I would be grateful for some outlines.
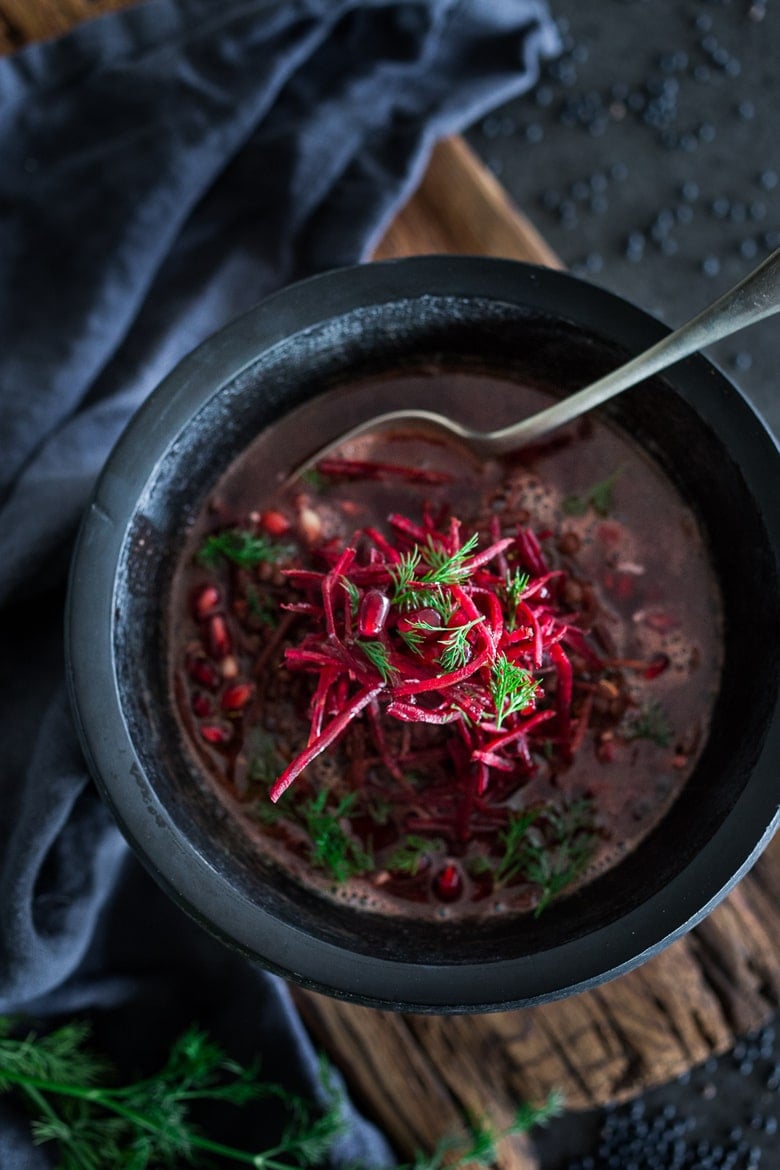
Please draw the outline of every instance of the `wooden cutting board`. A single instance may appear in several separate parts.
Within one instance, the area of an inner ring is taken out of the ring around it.
[[[469,1115],[488,1116],[500,1127],[520,1100],[542,1101],[552,1089],[561,1089],[571,1110],[621,1100],[677,1076],[692,1065],[729,1048],[735,1038],[765,1023],[780,1004],[780,839],[776,839],[753,870],[703,924],[637,970],[598,989],[544,1007],[482,1016],[437,1017],[383,1013],[296,990],[295,996],[310,1032],[343,1070],[356,1097],[405,1154],[433,1145],[440,1135],[457,1131]],[[377,258],[436,252],[484,254],[558,266],[561,262],[464,142],[456,137],[437,146],[419,191],[393,223],[376,252]],[[128,0],[0,0],[0,51],[62,32],[80,19],[123,6]],[[530,1144],[521,1140],[503,1143],[497,1164],[503,1170],[533,1170],[536,1164]]]

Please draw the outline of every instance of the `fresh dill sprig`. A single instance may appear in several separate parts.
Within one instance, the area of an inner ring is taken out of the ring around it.
[[[393,589],[392,604],[401,611],[429,608],[440,614],[445,623],[452,614],[454,606],[452,598],[448,596],[442,582],[428,580],[427,573],[418,578],[417,574],[421,564],[421,550],[417,546],[402,555],[398,563],[389,569]]]
[[[592,856],[596,841],[591,800],[584,799],[571,802],[559,808],[541,806],[513,814],[498,838],[505,852],[494,870],[494,882],[498,887],[518,877],[540,887],[540,896],[534,912],[537,917],[556,895],[573,882],[583,870]]]
[[[314,492],[322,492],[330,482],[328,477],[321,471],[315,465],[304,470],[300,476],[300,480],[304,483]]]
[[[467,562],[476,549],[479,535],[475,533],[455,553],[449,554],[430,537],[423,547],[416,546],[410,551],[402,555],[400,560],[390,571],[393,590],[392,604],[402,611],[425,608],[431,608],[447,622],[455,609],[455,602],[447,593],[446,587],[458,583],[469,572]],[[424,572],[420,573],[421,565],[429,566]]]
[[[473,628],[484,620],[484,614],[474,619],[449,628],[439,640],[443,648],[439,658],[439,663],[445,672],[456,671],[466,665],[470,657],[470,646],[468,640],[468,635]]]
[[[451,672],[465,666],[469,660],[470,654],[468,635],[474,627],[484,621],[484,614],[475,619],[452,626],[438,626],[424,620],[416,621],[407,629],[400,632],[402,639],[414,653],[421,654],[423,645],[430,641],[425,635],[436,635],[435,639],[442,647],[439,657],[439,664],[445,672]]]
[[[385,863],[385,868],[394,871],[408,873],[414,876],[418,873],[422,862],[426,856],[432,855],[444,848],[444,842],[438,838],[428,838],[412,834],[404,837]]]
[[[540,838],[529,841],[526,877],[540,887],[541,895],[534,912],[537,918],[554,897],[573,882],[581,873],[593,855],[596,839],[593,829],[593,808],[591,800],[583,799],[569,803],[560,809],[550,809],[546,811],[546,832]]]
[[[353,617],[358,613],[361,597],[361,593],[357,586],[346,577],[342,575],[340,579],[340,583],[346,592],[349,600],[351,613]]]
[[[486,1119],[471,1118],[468,1135],[464,1138],[444,1137],[430,1156],[418,1155],[413,1164],[397,1170],[452,1170],[459,1170],[467,1166],[488,1168],[495,1165],[500,1142],[510,1137],[528,1133],[533,1127],[544,1127],[555,1117],[562,1113],[564,1104],[562,1095],[554,1090],[540,1106],[525,1104],[519,1107],[509,1125],[499,1130]]]
[[[474,533],[459,549],[450,555],[430,538],[422,551],[421,555],[430,568],[422,577],[421,580],[427,583],[442,584],[452,584],[462,579],[468,572],[467,561],[475,551],[478,543],[478,534]]]
[[[357,795],[353,792],[343,797],[332,807],[328,788],[321,788],[314,796],[301,799],[297,793],[285,793],[278,803],[272,803],[265,794],[252,808],[252,814],[263,824],[272,825],[285,818],[298,822],[307,835],[308,859],[311,865],[326,872],[339,884],[374,869],[374,857],[344,824],[353,808]],[[278,764],[270,774],[262,777],[270,785],[279,773]]]
[[[45,1036],[29,1032],[20,1036],[15,1022],[0,1016],[0,1091],[19,1091],[33,1115],[32,1132],[36,1144],[53,1143],[57,1146],[59,1170],[151,1170],[155,1166],[184,1167],[205,1153],[264,1170],[288,1170],[292,1166],[317,1166],[345,1128],[343,1102],[325,1062],[320,1068],[326,1106],[319,1114],[307,1100],[287,1091],[283,1086],[261,1080],[258,1065],[243,1066],[231,1058],[200,1029],[192,1026],[172,1046],[165,1064],[153,1076],[118,1086],[111,1085],[111,1067],[89,1050],[87,1026],[79,1022],[67,1023]],[[274,1098],[285,1111],[287,1122],[278,1143],[263,1152],[243,1150],[204,1135],[190,1116],[194,1103],[223,1103],[239,1107],[262,1098]]]
[[[23,1036],[14,1035],[17,1028],[15,1021],[7,1017],[0,1017],[0,1092],[8,1090],[21,1075],[41,1081],[59,1081],[91,1086],[105,1076],[108,1070],[107,1064],[88,1050],[86,1044],[89,1034],[89,1026],[81,1021],[73,1021],[42,1037],[29,1033]]]
[[[200,1027],[190,1027],[172,1046],[163,1067],[149,1077],[115,1087],[109,1064],[89,1049],[89,1028],[78,1021],[67,1023],[49,1034],[21,1033],[17,1022],[0,1016],[0,1090],[20,1093],[33,1117],[32,1132],[36,1144],[51,1143],[57,1146],[58,1170],[153,1170],[159,1166],[180,1170],[210,1156],[263,1170],[280,1170],[322,1166],[347,1124],[344,1100],[327,1059],[320,1057],[319,1076],[324,1104],[320,1109],[280,1084],[262,1079],[258,1064],[243,1065],[230,1057]],[[418,1153],[413,1162],[396,1166],[394,1170],[435,1170],[493,1166],[500,1141],[546,1124],[563,1110],[561,1094],[553,1093],[540,1105],[521,1104],[509,1125],[498,1130],[485,1119],[470,1119],[466,1137],[443,1138],[431,1154]],[[262,1152],[238,1148],[207,1136],[193,1121],[190,1109],[198,1103],[227,1105],[240,1108],[260,1099],[276,1101],[285,1118],[280,1139]]]
[[[411,651],[418,655],[422,655],[422,649],[427,641],[424,631],[436,629],[429,623],[424,623],[418,622],[409,628],[398,631],[402,640]]]
[[[281,544],[264,535],[257,535],[249,531],[238,528],[233,528],[206,536],[196,555],[196,560],[205,567],[215,568],[225,560],[233,563],[242,568],[251,568],[261,563],[277,563],[288,558],[292,553],[290,546]]]
[[[416,546],[411,551],[401,554],[398,563],[390,567],[389,571],[394,590],[393,604],[400,604],[400,599],[408,591],[415,576],[420,563],[420,552]]]
[[[648,740],[662,747],[669,747],[672,742],[674,733],[669,719],[666,713],[659,703],[653,702],[644,707],[621,729],[621,733],[626,740],[632,740],[641,739]]]
[[[497,886],[503,885],[519,874],[525,867],[527,860],[528,831],[540,815],[540,808],[526,810],[510,815],[506,826],[498,835],[499,844],[503,847],[504,853],[494,871],[494,880]]]
[[[434,588],[412,583],[404,593],[400,595],[396,603],[398,610],[407,611],[428,608],[437,613],[445,624],[449,621],[457,605],[447,590],[441,583],[434,584]]]
[[[490,686],[496,714],[496,726],[500,729],[503,724],[503,720],[512,714],[524,710],[534,700],[540,684],[528,671],[509,661],[506,654],[500,654],[493,664]]]
[[[295,807],[295,814],[302,821],[309,838],[310,860],[313,865],[327,871],[339,884],[374,868],[374,857],[343,825],[355,802],[357,794],[353,792],[340,799],[333,808],[328,808],[330,792],[324,787],[313,797]]]
[[[504,590],[507,606],[507,617],[506,624],[509,631],[514,630],[516,623],[516,610],[521,599],[530,582],[530,574],[516,569],[512,575],[507,571],[504,584]]]
[[[567,497],[562,501],[561,508],[565,515],[580,516],[585,514],[589,507],[598,515],[604,518],[608,516],[614,507],[614,491],[617,480],[622,471],[622,467],[618,467],[614,472],[603,480],[590,487],[583,495],[572,495]]]
[[[389,683],[392,676],[399,673],[397,668],[390,663],[388,649],[381,641],[357,641],[355,644],[360,650],[379,674],[385,684]]]
[[[614,493],[615,485],[622,469],[618,467],[613,474],[592,487],[588,497],[591,506],[596,513],[602,517],[608,516],[614,507]]]

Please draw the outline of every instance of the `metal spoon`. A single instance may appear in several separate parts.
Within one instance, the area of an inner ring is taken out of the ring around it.
[[[465,442],[474,454],[482,458],[505,454],[539,439],[616,395],[710,344],[734,334],[780,310],[780,249],[777,249],[751,273],[702,312],[650,348],[592,384],[539,413],[506,427],[488,432],[477,431],[433,411],[406,409],[383,413],[363,422],[329,443],[306,463],[310,466],[346,441],[366,432],[393,424],[417,422],[447,433]]]

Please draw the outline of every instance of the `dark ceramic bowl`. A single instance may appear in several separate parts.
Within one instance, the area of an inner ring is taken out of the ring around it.
[[[429,257],[339,271],[289,288],[247,313],[184,360],[137,414],[108,461],[82,529],[73,565],[67,624],[70,686],[83,745],[98,784],[135,851],[170,895],[215,935],[276,972],[314,989],[377,1006],[417,1011],[472,1011],[522,1006],[579,991],[632,968],[699,922],[749,868],[774,831],[778,818],[780,747],[778,692],[780,505],[778,451],[766,428],[740,394],[705,358],[696,357],[602,408],[602,414],[624,428],[659,462],[701,519],[725,603],[725,667],[712,732],[694,775],[660,826],[619,865],[540,915],[438,927],[376,916],[326,901],[265,866],[184,753],[167,690],[163,619],[172,570],[186,527],[224,469],[259,432],[269,431],[268,464],[290,465],[360,416],[384,408],[381,401],[354,403],[336,393],[324,414],[311,399],[367,373],[432,361],[468,362],[488,354],[491,366],[569,393],[665,335],[665,326],[620,299],[558,272],[480,258]],[[292,409],[301,409],[293,426],[269,429]]]

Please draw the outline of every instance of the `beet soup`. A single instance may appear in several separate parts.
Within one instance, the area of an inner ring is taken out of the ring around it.
[[[692,772],[706,741],[721,668],[721,599],[696,519],[664,474],[628,436],[588,417],[547,441],[512,457],[478,464],[459,447],[410,428],[353,439],[292,484],[269,485],[253,445],[227,470],[190,531],[171,586],[168,629],[171,686],[185,750],[263,855],[323,895],[384,914],[449,920],[501,913],[543,913],[547,905],[614,865],[659,823]],[[485,372],[427,371],[450,394],[510,402],[516,416],[533,413],[549,401],[540,391]],[[408,391],[411,372],[382,376],[384,402],[395,378]]]

